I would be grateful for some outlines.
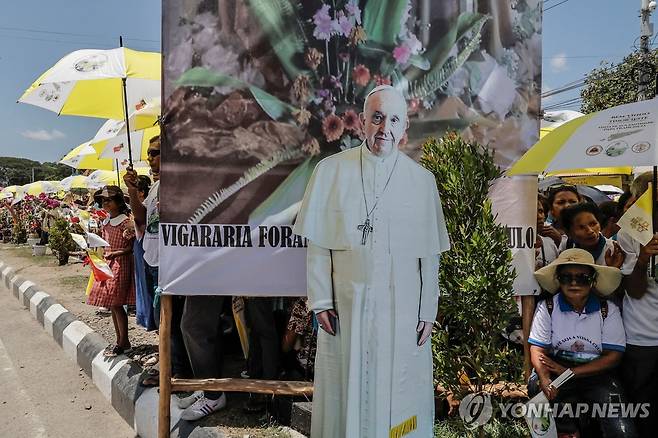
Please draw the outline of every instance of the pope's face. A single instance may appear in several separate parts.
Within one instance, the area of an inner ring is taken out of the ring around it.
[[[360,114],[368,148],[375,155],[381,157],[388,156],[398,145],[408,126],[406,101],[396,92],[392,90],[383,90],[371,95],[368,99],[367,104],[364,112]]]

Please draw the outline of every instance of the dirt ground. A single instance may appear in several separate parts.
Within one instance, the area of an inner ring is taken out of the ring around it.
[[[10,244],[0,244],[0,260],[13,267],[19,275],[43,288],[67,309],[100,334],[109,342],[116,340],[110,314],[97,314],[97,308],[85,304],[85,290],[87,285],[90,269],[81,263],[71,259],[68,265],[58,267],[56,259],[49,252],[44,256],[33,256],[30,247]],[[228,397],[228,404],[227,408],[199,421],[202,426],[216,426],[228,437],[244,438],[271,437],[282,438],[291,436],[290,432],[273,421],[267,414],[246,414],[243,409],[248,395],[240,393],[230,393]],[[138,356],[157,351],[158,338],[156,332],[147,332],[141,327],[137,325],[134,314],[129,316],[129,334],[130,340]],[[225,352],[224,377],[238,377],[246,364],[235,339],[228,339]]]

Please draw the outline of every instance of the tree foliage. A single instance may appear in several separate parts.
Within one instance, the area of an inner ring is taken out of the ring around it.
[[[69,167],[62,164],[49,162],[40,163],[29,159],[12,157],[0,157],[0,186],[19,185],[23,185],[32,182],[32,173],[34,168],[34,180],[60,180],[72,174],[73,170]]]
[[[585,85],[580,94],[582,98],[581,110],[584,114],[603,110],[615,106],[637,101],[638,89],[638,68],[642,61],[642,56],[636,52],[625,57],[621,63],[617,64],[606,62],[602,63],[600,67],[594,69],[586,76]],[[654,68],[658,68],[658,50],[653,50],[648,57],[653,63]],[[648,85],[648,94],[654,97],[656,90],[655,80],[652,79]]]
[[[466,377],[480,391],[499,381],[517,381],[523,364],[521,354],[510,349],[501,335],[516,312],[513,290],[514,273],[508,237],[504,226],[497,224],[492,213],[488,192],[493,181],[501,176],[501,171],[494,163],[492,154],[482,145],[466,142],[456,133],[449,133],[440,140],[430,139],[423,146],[422,164],[435,175],[443,206],[447,228],[451,239],[451,249],[442,255],[439,276],[441,295],[439,306],[440,327],[434,334],[434,365],[436,381],[459,397],[470,391],[462,386]]]

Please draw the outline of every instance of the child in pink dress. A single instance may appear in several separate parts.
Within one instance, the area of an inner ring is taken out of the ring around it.
[[[108,357],[113,357],[131,351],[131,346],[128,336],[128,320],[124,305],[135,304],[134,270],[132,252],[135,237],[133,224],[129,216],[130,212],[125,202],[123,193],[118,186],[107,186],[93,194],[94,198],[110,216],[103,221],[102,230],[102,236],[111,246],[105,250],[104,256],[113,272],[113,278],[102,281],[95,280],[87,300],[88,305],[107,307],[111,310],[117,340],[115,346],[109,345],[103,354]]]

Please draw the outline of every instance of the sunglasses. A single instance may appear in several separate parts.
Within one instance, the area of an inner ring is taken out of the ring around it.
[[[590,274],[581,273],[579,274],[561,274],[557,276],[558,282],[562,285],[569,285],[575,282],[576,285],[582,286],[591,285],[596,277]]]
[[[160,155],[160,150],[158,149],[151,149],[147,151],[147,155],[151,157],[156,157]]]

